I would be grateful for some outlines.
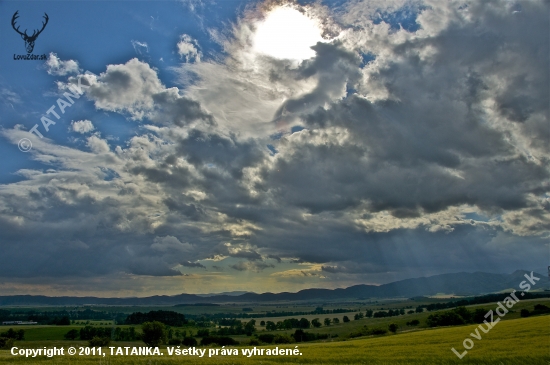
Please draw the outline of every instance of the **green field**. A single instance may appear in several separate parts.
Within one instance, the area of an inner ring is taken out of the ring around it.
[[[166,347],[161,348],[165,356],[132,357],[128,356],[107,356],[102,358],[87,356],[68,356],[49,358],[43,357],[32,359],[12,356],[7,350],[0,351],[0,363],[13,364],[73,364],[77,365],[94,364],[116,365],[131,364],[155,365],[168,364],[285,364],[411,364],[479,364],[512,365],[510,364],[547,365],[550,361],[550,316],[538,316],[527,318],[515,319],[499,322],[488,334],[482,334],[482,340],[474,340],[474,347],[461,361],[449,350],[453,347],[462,352],[462,342],[477,327],[473,325],[421,330],[390,335],[335,342],[325,342],[297,344],[303,356],[255,356],[248,359],[241,355],[205,358],[178,356],[168,357]],[[56,346],[83,345],[83,342],[53,341],[20,341],[15,345],[23,348],[32,343],[35,348]],[[110,346],[141,346],[141,343],[115,343]],[[280,348],[295,348],[296,343],[291,345],[279,345]],[[267,349],[276,347],[273,345],[257,347]],[[251,347],[238,347],[239,352],[244,348]]]

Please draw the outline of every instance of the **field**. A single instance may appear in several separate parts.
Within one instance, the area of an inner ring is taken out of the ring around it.
[[[202,346],[196,347],[207,352],[203,359],[196,356],[170,356],[166,345],[160,346],[163,356],[112,356],[108,347],[102,348],[107,356],[68,356],[27,358],[13,355],[7,350],[0,350],[0,364],[87,364],[110,365],[141,364],[145,365],[166,364],[339,364],[505,364],[550,364],[550,315],[540,315],[524,318],[519,315],[522,309],[532,310],[536,304],[548,305],[548,298],[522,300],[513,307],[492,330],[485,334],[479,330],[482,339],[473,339],[469,333],[475,333],[476,325],[462,325],[447,327],[429,328],[426,321],[429,315],[440,311],[405,314],[391,317],[354,319],[354,314],[371,309],[375,311],[393,309],[405,309],[405,313],[419,305],[426,305],[446,300],[436,298],[420,298],[412,299],[371,302],[352,301],[337,303],[286,303],[275,305],[238,305],[163,307],[92,307],[109,317],[111,313],[131,313],[135,311],[146,312],[152,310],[173,310],[191,317],[220,313],[255,313],[257,335],[269,333],[292,335],[296,329],[267,331],[260,321],[282,321],[288,318],[306,318],[310,321],[317,317],[322,323],[325,318],[338,318],[340,323],[323,324],[320,328],[309,327],[306,332],[316,334],[329,334],[328,339],[281,345],[255,346],[264,350],[276,348],[299,349],[301,356],[243,356],[242,351],[255,348],[249,342],[255,336],[238,335],[230,336],[239,342],[239,346],[227,347],[238,351],[239,355],[214,355],[215,349],[220,347]],[[65,334],[72,329],[79,331],[84,326],[100,327],[114,329],[115,324],[109,319],[74,320],[70,325],[35,325],[14,327],[25,330],[24,340],[14,342],[19,349],[64,348],[66,352],[69,347],[88,349],[88,341],[63,339]],[[353,338],[352,333],[363,327],[388,329],[390,324],[398,325],[396,335],[388,332],[384,335]],[[322,313],[273,317],[266,317],[265,313],[311,312],[320,306],[324,309],[347,309],[351,312],[327,314]],[[182,327],[171,327],[173,332],[177,330],[193,337],[201,327],[192,321]],[[146,347],[141,340],[129,341],[111,341],[110,347]],[[451,350],[452,346],[461,354],[464,350],[463,341],[469,337],[475,346],[460,360]],[[482,307],[484,312],[496,308],[496,302],[467,306],[469,312]],[[24,309],[43,313],[77,308],[49,307]],[[407,325],[411,320],[418,320],[419,324],[415,326]],[[0,332],[8,330],[9,326],[0,326]],[[134,325],[136,332],[142,331],[140,325]],[[349,322],[343,323],[343,316],[350,318]],[[131,325],[115,325],[119,328],[127,328]],[[19,307],[11,310],[19,311],[25,308]],[[212,325],[208,330],[213,331],[217,328]],[[213,351],[213,357],[208,356],[208,351]],[[240,319],[245,323],[251,319]]]
[[[505,365],[512,364],[547,365],[550,360],[549,346],[550,332],[550,316],[534,317],[501,321],[488,334],[482,334],[482,340],[474,340],[474,347],[461,361],[449,350],[453,347],[462,352],[462,341],[477,327],[472,325],[433,329],[404,333],[373,338],[362,338],[348,341],[298,344],[302,356],[256,356],[249,358],[242,356],[223,356],[198,358],[181,356],[168,358],[166,348],[163,347],[164,356],[133,357],[127,356],[107,356],[103,358],[89,356],[75,357],[68,356],[49,358],[44,357],[32,359],[11,356],[8,350],[0,351],[0,363],[36,365],[40,364],[111,365],[141,364],[145,365],[178,364],[297,364],[365,364],[379,365],[386,364],[423,364],[427,365],[444,364],[486,364]],[[35,346],[68,346],[66,342],[36,341]],[[281,348],[296,348],[292,345],[280,345]],[[264,346],[259,348],[273,348],[276,346]],[[250,347],[238,347],[239,351]],[[117,343],[113,346],[125,346]]]

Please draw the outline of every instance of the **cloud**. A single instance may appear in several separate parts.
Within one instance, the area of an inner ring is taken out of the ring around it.
[[[267,264],[262,262],[248,262],[242,261],[238,263],[233,265],[230,265],[230,269],[231,268],[238,271],[247,271],[260,272],[268,268],[274,268],[275,266],[271,264]]]
[[[92,122],[88,120],[81,120],[79,121],[73,121],[72,120],[70,129],[75,132],[82,134],[84,134],[92,131],[95,129]]]
[[[177,48],[180,58],[185,58],[186,62],[200,62],[202,55],[198,49],[198,45],[197,41],[188,35],[184,34],[180,36],[180,40],[177,44]]]
[[[262,256],[256,251],[252,248],[247,245],[233,245],[230,243],[225,243],[225,244],[218,246],[217,250],[218,254],[230,257],[240,258],[244,258],[250,261],[262,260]]]
[[[156,71],[151,68],[149,64],[140,61],[134,58],[125,64],[109,65],[104,73],[89,78],[89,87],[85,88],[87,97],[94,102],[97,109],[115,112],[128,113],[133,120],[140,121],[145,118],[159,124],[183,126],[198,121],[212,126],[213,120],[201,107],[199,103],[181,95],[177,88],[166,88],[159,79]],[[84,78],[84,74],[69,79],[69,84],[75,84],[79,78]],[[59,88],[66,88],[67,84],[60,84]]]
[[[309,285],[329,287],[367,282],[378,283],[409,277],[456,271],[481,271],[508,272],[531,265],[543,267],[550,232],[548,134],[549,39],[540,29],[548,29],[548,4],[539,0],[521,4],[521,13],[506,2],[469,2],[466,8],[454,2],[351,1],[337,8],[309,4],[308,14],[323,14],[332,19],[320,23],[333,40],[314,45],[315,57],[296,64],[254,54],[249,42],[260,13],[245,12],[231,28],[214,32],[225,53],[209,59],[202,57],[194,40],[184,37],[180,56],[188,60],[177,69],[178,80],[167,80],[151,64],[135,59],[107,66],[102,74],[89,77],[85,94],[99,113],[116,113],[134,121],[130,137],[117,141],[86,119],[71,123],[71,131],[88,134],[85,145],[63,146],[47,136],[35,139],[28,157],[42,166],[17,170],[18,182],[1,185],[0,198],[0,240],[4,254],[0,259],[1,278],[77,277],[89,278],[110,275],[160,276],[179,289],[176,267],[198,267],[205,258],[232,269],[222,274],[249,289],[280,283],[282,288],[299,288]],[[0,132],[13,145],[29,134],[20,125]],[[74,75],[59,85],[61,89],[77,81]],[[179,80],[179,88],[165,86]]]
[[[140,54],[141,55],[142,53],[142,49],[145,53],[149,53],[149,51],[148,44],[145,42],[140,42],[135,40],[131,40],[131,43],[136,53]]]
[[[192,246],[188,243],[183,243],[179,241],[176,237],[170,236],[163,237],[155,237],[154,242],[151,246],[151,249],[164,252],[169,251],[188,251],[192,249]],[[181,264],[185,266],[185,264]]]
[[[89,136],[87,140],[87,144],[86,144],[93,152],[98,154],[102,153],[106,153],[110,151],[109,145],[108,145],[107,141],[104,140],[96,136]]]
[[[50,53],[45,65],[48,74],[58,76],[64,76],[77,73],[80,71],[79,66],[77,62],[73,60],[63,61],[54,53]]]
[[[198,262],[182,261],[180,264],[185,267],[194,268],[202,268],[206,269],[206,267],[200,263]]]

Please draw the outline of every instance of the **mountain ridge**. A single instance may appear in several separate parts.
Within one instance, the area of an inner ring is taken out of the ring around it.
[[[217,294],[210,296],[183,293],[171,296],[165,295],[158,295],[146,297],[105,298],[89,296],[84,297],[66,296],[52,297],[41,295],[22,295],[0,296],[0,306],[35,305],[166,305],[202,303],[233,303],[317,300],[354,299],[427,296],[442,293],[458,295],[477,295],[493,293],[513,288],[518,289],[520,282],[526,280],[524,275],[532,272],[523,270],[517,270],[510,274],[497,274],[481,272],[467,273],[468,272],[441,274],[428,277],[411,278],[380,285],[357,284],[346,288],[328,289],[316,288],[304,289],[297,292],[263,293],[259,294],[250,292],[237,295],[230,293]],[[550,288],[550,279],[546,276],[534,272],[534,277],[541,278],[532,289]]]

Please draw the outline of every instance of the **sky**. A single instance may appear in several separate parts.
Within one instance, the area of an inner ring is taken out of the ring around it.
[[[550,4],[546,1],[408,0],[288,1],[179,0],[175,1],[0,1],[0,273],[1,295],[23,294],[46,295],[142,296],[235,291],[276,292],[387,283],[395,280],[457,272],[510,273],[518,269],[541,270],[550,259],[550,94]],[[29,53],[20,33],[42,29],[31,53],[44,59],[18,60]]]

